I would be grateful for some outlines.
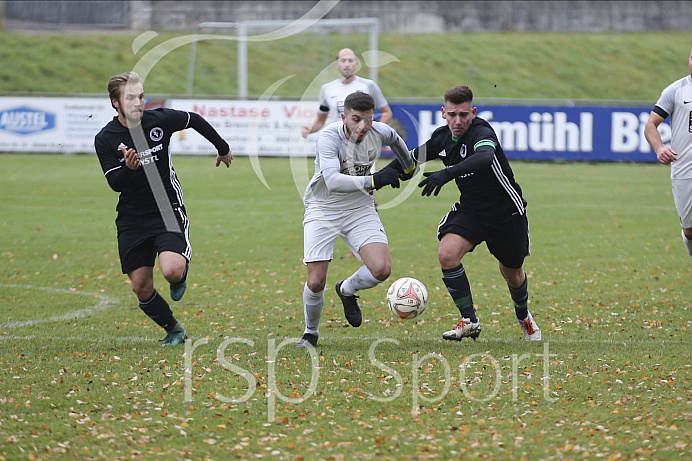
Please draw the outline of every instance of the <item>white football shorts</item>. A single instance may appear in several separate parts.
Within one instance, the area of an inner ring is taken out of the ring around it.
[[[692,228],[692,179],[671,179],[673,197],[675,205],[680,221],[682,228]]]
[[[358,259],[362,261],[358,251],[365,245],[372,243],[381,243],[388,244],[387,236],[379,216],[374,206],[369,206],[358,209],[341,211],[337,212],[320,210],[315,207],[306,210],[303,223],[304,231],[304,263],[320,261],[332,261],[337,236],[341,238]]]

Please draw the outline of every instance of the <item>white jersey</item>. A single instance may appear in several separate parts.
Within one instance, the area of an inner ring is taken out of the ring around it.
[[[325,124],[341,121],[341,116],[344,111],[343,107],[346,97],[355,92],[360,91],[372,96],[375,102],[375,107],[379,109],[388,105],[388,103],[378,85],[373,81],[362,77],[356,76],[354,80],[348,84],[344,84],[338,79],[323,85],[320,90],[319,99],[320,105],[319,112],[324,114],[328,112],[328,117]]]
[[[373,204],[372,189],[372,176],[370,172],[384,145],[389,145],[405,171],[413,167],[413,160],[405,143],[394,129],[386,124],[376,121],[360,143],[350,142],[345,134],[343,121],[328,125],[321,131],[316,144],[315,172],[306,189],[304,200],[305,207],[317,206],[324,211],[336,211],[356,209]]]
[[[677,152],[677,160],[671,163],[671,178],[678,179],[692,179],[692,79],[689,75],[674,82],[663,90],[654,110],[665,119],[669,114],[671,118],[670,123],[672,132],[671,137],[671,148]]]

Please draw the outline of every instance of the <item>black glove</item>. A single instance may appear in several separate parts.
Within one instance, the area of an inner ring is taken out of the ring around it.
[[[376,190],[388,185],[390,185],[394,188],[400,188],[399,177],[400,173],[395,169],[386,167],[376,172],[372,176],[372,188]]]
[[[422,174],[426,177],[418,185],[418,187],[424,187],[421,195],[428,196],[434,191],[434,195],[437,196],[443,186],[454,178],[449,172],[447,168],[434,172],[426,172]]]
[[[400,174],[399,179],[403,181],[407,181],[411,179],[414,175],[415,169],[414,172],[413,172],[406,174],[404,173]]]
[[[397,159],[395,159],[384,167],[386,168],[392,168],[397,170],[400,174],[399,179],[403,181],[406,181],[412,178],[417,172],[417,163],[414,158],[414,164],[408,173],[404,172],[403,168]]]

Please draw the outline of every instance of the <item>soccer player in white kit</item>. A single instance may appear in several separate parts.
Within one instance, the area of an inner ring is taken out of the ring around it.
[[[371,170],[384,144],[390,146],[404,173],[410,177],[416,166],[405,143],[394,129],[383,123],[373,121],[375,105],[373,97],[363,92],[354,92],[345,99],[342,122],[332,123],[323,129],[318,139],[314,175],[308,185],[304,197],[304,262],[307,267],[307,278],[303,293],[305,328],[302,339],[297,343],[296,347],[314,347],[318,342],[320,321],[324,304],[324,292],[329,264],[332,259],[337,237],[341,238],[364,265],[346,279],[336,283],[336,291],[343,304],[346,320],[354,327],[360,326],[362,317],[355,292],[373,287],[386,280],[391,272],[391,260],[386,233],[375,207],[371,191],[387,186],[399,187],[400,172],[389,166],[371,174]]]
[[[371,95],[375,101],[375,107],[379,109],[381,113],[379,121],[387,124],[392,118],[392,111],[377,82],[355,75],[359,68],[359,62],[354,52],[350,49],[344,48],[337,53],[335,65],[340,74],[339,78],[325,84],[320,88],[319,99],[319,107],[316,119],[311,126],[303,126],[302,131],[302,137],[307,138],[309,134],[317,132],[324,126],[332,123],[341,121],[346,97],[357,90]]]
[[[650,115],[645,127],[645,136],[650,145],[655,152],[660,163],[671,166],[671,182],[674,201],[682,229],[682,239],[688,252],[692,258],[692,50],[688,59],[690,74],[674,82],[663,90]],[[669,147],[664,145],[658,127],[669,115],[671,119],[671,142]]]

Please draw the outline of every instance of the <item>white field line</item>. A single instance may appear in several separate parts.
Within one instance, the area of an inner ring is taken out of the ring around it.
[[[88,296],[98,296],[99,301],[94,305],[65,314],[59,316],[55,316],[45,319],[11,322],[0,324],[0,328],[12,328],[36,325],[37,324],[72,319],[85,316],[93,313],[111,308],[118,304],[117,299],[99,293],[75,291],[67,289],[14,284],[0,284],[0,287],[16,288],[45,291],[60,293],[81,295]]]
[[[56,288],[13,284],[0,284],[1,287],[19,288],[91,296],[99,295],[99,302],[92,306],[65,314],[45,319],[16,322],[9,322],[0,324],[0,328],[12,328],[35,325],[41,323],[68,320],[84,316],[113,307],[118,303],[116,299],[97,293],[82,292]],[[42,336],[30,335],[25,336],[13,335],[0,335],[0,340],[89,340],[97,343],[106,340],[137,342],[147,342],[159,339],[143,336],[129,336],[125,337],[109,336],[88,337],[80,336]],[[672,344],[687,343],[687,340],[656,340],[652,339],[644,340],[620,339],[615,338],[598,340],[590,339],[552,338],[545,340],[551,343],[562,344],[575,343],[598,344],[653,344],[663,346],[667,343]],[[382,337],[341,337],[332,341],[331,345],[344,341],[362,341],[375,342]],[[509,339],[487,337],[478,340],[478,342],[496,342],[514,344],[524,343],[526,341]],[[421,337],[404,337],[392,338],[400,342],[415,341],[421,341]],[[431,338],[429,340],[444,343],[441,339]],[[194,342],[195,338],[191,336],[189,340]],[[295,337],[296,343],[301,337]],[[215,332],[210,332],[210,337]],[[323,339],[323,343],[329,340]],[[451,341],[450,346],[455,345]]]

